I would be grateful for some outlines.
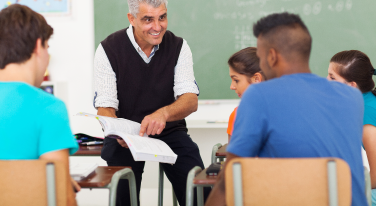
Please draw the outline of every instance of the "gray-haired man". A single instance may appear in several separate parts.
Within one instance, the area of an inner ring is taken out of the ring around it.
[[[126,118],[141,123],[140,135],[146,134],[166,142],[178,156],[176,165],[162,164],[165,172],[172,184],[180,205],[185,205],[185,196],[186,178],[189,170],[196,166],[204,167],[197,145],[192,141],[188,134],[184,118],[193,112],[197,110],[197,98],[199,91],[193,73],[193,64],[191,51],[186,41],[167,30],[167,0],[128,0],[129,9],[128,18],[131,24],[128,28],[116,32],[107,37],[98,47],[95,57],[95,106],[98,110],[98,115]],[[102,157],[111,166],[131,166],[136,176],[137,188],[139,194],[143,170],[145,162],[135,162],[125,142],[121,140],[105,139],[104,146],[102,152]],[[125,179],[118,187],[119,194],[128,194],[128,184]],[[118,195],[117,205],[129,205],[129,197],[125,195]]]

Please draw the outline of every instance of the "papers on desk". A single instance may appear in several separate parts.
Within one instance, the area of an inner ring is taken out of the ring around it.
[[[85,178],[91,174],[98,166],[98,164],[96,163],[70,163],[70,169],[69,167],[71,177],[75,180],[78,181]]]

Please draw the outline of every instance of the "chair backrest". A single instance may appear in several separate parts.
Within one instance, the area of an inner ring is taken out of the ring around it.
[[[247,206],[252,205],[284,205],[288,206],[295,205],[315,206],[320,205],[351,205],[351,175],[349,166],[345,161],[335,158],[233,158],[227,165],[225,169],[226,195],[226,201],[228,206],[239,205],[243,205]]]
[[[2,160],[0,163],[0,205],[8,206],[34,205],[43,206],[51,205],[66,206],[67,202],[67,176],[65,168],[63,164],[59,162],[42,160]],[[52,181],[47,181],[47,178],[54,180]]]

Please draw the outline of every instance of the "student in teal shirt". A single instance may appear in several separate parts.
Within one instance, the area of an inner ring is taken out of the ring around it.
[[[67,177],[67,185],[73,185],[73,187],[67,186],[67,195],[68,205],[76,205],[75,195],[72,189],[81,190],[78,185],[69,175],[69,154],[73,154],[78,149],[78,145],[74,138],[70,129],[66,107],[62,101],[47,93],[38,88],[41,84],[47,67],[49,62],[48,46],[48,41],[54,30],[47,23],[44,17],[25,6],[14,4],[0,11],[0,109],[0,160],[27,160],[36,159],[53,160],[61,162],[65,165]]]
[[[63,102],[52,95],[40,89],[20,81],[0,81],[0,109],[0,137],[1,141],[0,148],[0,159],[16,160],[27,159],[38,159],[45,154],[51,152],[67,149],[69,150],[69,154],[73,154],[78,148],[77,143],[72,134],[69,124],[67,111]]]
[[[359,89],[363,94],[364,103],[363,136],[363,142],[364,148],[367,154],[368,161],[369,161],[372,191],[372,205],[376,206],[376,93],[375,84],[372,78],[373,75],[376,75],[376,70],[372,65],[368,56],[362,52],[355,50],[350,50],[348,51],[343,51],[336,54],[332,57],[328,70],[328,79],[338,81]]]

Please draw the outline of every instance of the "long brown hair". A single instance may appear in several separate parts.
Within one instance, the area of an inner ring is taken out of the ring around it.
[[[256,54],[257,50],[255,47],[247,47],[237,52],[230,57],[228,61],[228,65],[237,73],[245,75],[250,78],[256,74],[257,72],[261,74],[265,81],[265,77],[259,66],[259,59]]]
[[[365,93],[371,91],[376,97],[376,89],[374,89],[375,85],[374,80],[373,82],[372,76],[375,75],[375,71],[368,56],[364,53],[360,51],[356,50],[350,50],[346,51],[343,51],[336,54],[331,58],[330,62],[336,63],[340,65],[335,71],[348,82],[355,82],[362,93]]]

